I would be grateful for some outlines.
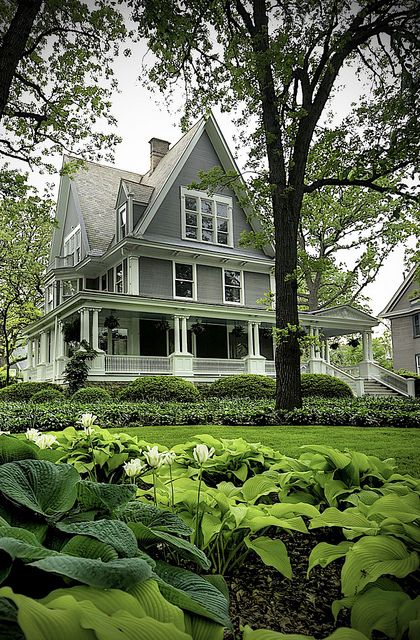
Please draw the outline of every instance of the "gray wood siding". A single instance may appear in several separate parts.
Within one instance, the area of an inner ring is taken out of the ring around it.
[[[173,298],[173,280],[172,261],[141,257],[139,263],[139,283],[140,295],[146,295],[152,297]]]
[[[221,164],[207,133],[204,132],[179,174],[147,230],[144,236],[162,236],[168,239],[174,239],[183,245],[191,247],[195,244],[199,244],[200,248],[212,250],[219,249],[218,245],[203,243],[194,243],[187,240],[181,240],[181,210],[180,187],[189,185],[193,182],[199,181],[198,170],[206,171]],[[258,249],[239,247],[239,239],[242,231],[251,231],[251,228],[242,209],[239,205],[232,190],[224,187],[217,189],[218,192],[233,198],[233,232],[235,252],[241,255],[266,257],[263,251]]]
[[[404,293],[394,306],[392,307],[391,311],[398,311],[406,309],[410,310],[410,304],[413,298],[415,297],[414,294],[419,288],[418,284],[414,279]]]
[[[222,279],[222,272],[221,268],[201,265],[197,265],[197,296],[199,302],[223,304]]]
[[[413,313],[412,315],[391,319],[391,326],[393,350],[393,361],[395,369],[403,368],[415,372],[415,355],[420,353],[420,337],[413,338]]]
[[[257,303],[260,298],[264,297],[266,293],[270,290],[270,280],[269,275],[265,274],[249,272],[244,271],[244,296],[245,306],[256,308],[265,308],[265,305]]]

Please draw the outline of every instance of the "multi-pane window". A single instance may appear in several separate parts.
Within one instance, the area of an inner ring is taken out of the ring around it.
[[[224,270],[224,298],[225,302],[241,304],[241,271]]]
[[[76,279],[74,280],[63,280],[61,283],[61,296],[63,303],[67,299],[75,295],[78,291],[78,280]]]
[[[63,245],[63,253],[64,257],[73,256],[73,264],[77,264],[81,258],[81,230],[79,224],[72,232],[65,237]]]
[[[413,317],[413,336],[416,337],[420,337],[420,313],[416,313]]]
[[[232,198],[216,194],[210,197],[203,193],[194,191],[189,191],[183,188],[182,191],[183,213],[183,238],[209,243],[230,246],[232,246]]]
[[[54,307],[54,284],[51,284],[47,286],[46,291],[46,312],[47,312],[51,311]]]
[[[114,268],[113,278],[114,280],[114,292],[121,293],[127,293],[127,260],[124,260]]]
[[[416,354],[415,359],[416,357],[416,373],[420,375],[420,354]]]
[[[174,283],[175,297],[194,299],[194,269],[193,265],[187,264],[175,263],[174,268]]]
[[[127,205],[125,204],[118,209],[118,213],[119,235],[119,240],[124,238],[126,236],[127,232]]]

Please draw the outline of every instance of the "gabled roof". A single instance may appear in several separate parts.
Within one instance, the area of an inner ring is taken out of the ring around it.
[[[417,268],[415,265],[409,272],[386,306],[381,312],[379,316],[383,317],[387,317],[387,314],[391,313],[396,305],[406,292],[413,282],[416,272]]]
[[[330,316],[331,314],[336,318],[372,321],[376,324],[378,324],[378,319],[370,314],[348,304],[344,304],[319,310],[308,312],[310,315],[319,316]]]
[[[121,180],[121,183],[124,189],[127,196],[131,193],[135,202],[146,204],[150,202],[154,189],[154,187],[144,184],[140,184],[136,182],[128,180]]]
[[[100,255],[106,251],[115,233],[115,202],[121,179],[139,183],[142,176],[138,173],[122,170],[92,162],[86,161],[85,168],[80,169],[71,179],[75,190],[83,217],[87,234],[90,250],[95,255]],[[77,158],[64,156],[64,163]]]

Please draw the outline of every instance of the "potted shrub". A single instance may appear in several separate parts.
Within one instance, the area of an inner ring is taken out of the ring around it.
[[[205,330],[205,326],[198,320],[197,322],[192,324],[191,326],[191,330],[195,335],[199,335],[203,333]]]
[[[156,329],[163,332],[167,331],[170,327],[169,322],[163,318],[162,319],[156,322],[155,325]]]
[[[358,346],[359,346],[360,342],[361,341],[357,338],[352,338],[348,341],[348,345],[354,348]]]
[[[119,320],[115,315],[111,314],[105,318],[104,323],[104,327],[105,327],[111,330],[118,328],[120,326],[119,321]]]

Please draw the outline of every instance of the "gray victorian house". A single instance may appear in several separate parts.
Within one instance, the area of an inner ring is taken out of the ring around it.
[[[242,246],[241,233],[260,229],[257,217],[243,208],[234,190],[224,187],[211,194],[191,188],[199,180],[198,173],[219,166],[224,170],[238,172],[235,161],[212,114],[202,118],[174,145],[156,138],[150,139],[150,168],[146,175],[89,162],[73,176],[61,176],[56,218],[58,223],[52,238],[50,263],[47,271],[44,315],[28,328],[28,366],[25,372],[25,380],[62,381],[67,357],[67,347],[62,329],[69,322],[76,326],[79,340],[87,340],[98,353],[91,366],[89,378],[93,381],[128,381],[140,375],[179,375],[194,381],[210,381],[220,376],[243,373],[275,374],[273,340],[274,312],[266,308],[267,293],[274,290],[273,276],[274,248],[268,244],[262,249]],[[311,313],[302,313],[300,319],[307,332],[320,337],[303,367],[306,371],[331,373],[347,381],[357,396],[369,392],[410,394],[407,381],[380,368],[372,360],[371,330],[379,321],[370,315],[347,306]],[[363,338],[364,359],[359,368],[345,371],[330,364],[328,338],[360,332]]]
[[[416,277],[416,268],[414,267],[408,274],[380,315],[390,320],[393,350],[394,369],[405,369],[420,374],[420,285]]]

